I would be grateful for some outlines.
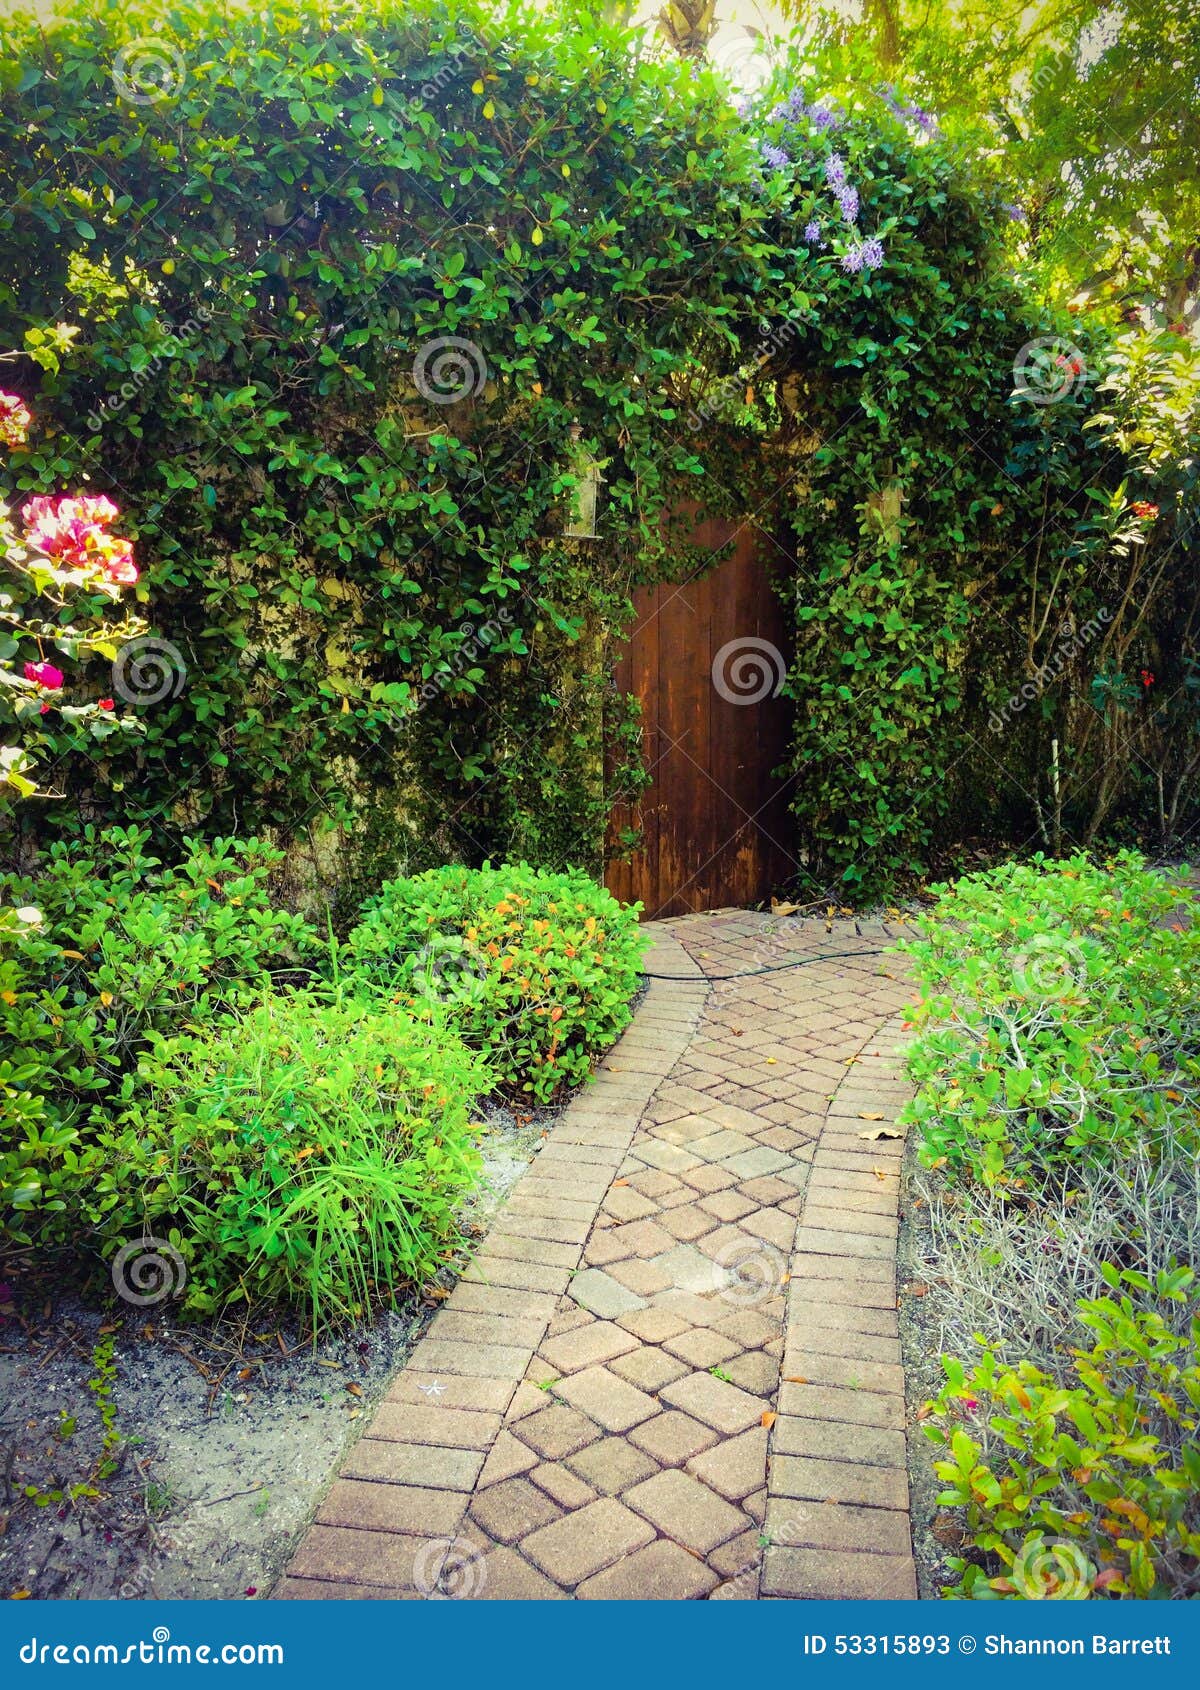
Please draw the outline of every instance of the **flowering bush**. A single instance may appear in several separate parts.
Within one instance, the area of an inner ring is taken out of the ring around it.
[[[119,645],[139,631],[141,624],[127,616],[120,624],[107,624],[88,600],[113,602],[139,578],[130,541],[110,531],[120,512],[105,495],[31,497],[20,509],[17,523],[9,506],[0,500],[0,718],[6,737],[0,745],[0,814],[16,800],[37,793],[33,772],[38,752],[45,748],[63,749],[46,730],[42,719],[56,713],[68,745],[85,729],[91,740],[101,742],[114,733],[140,731],[132,715],[117,718],[114,698],[68,705],[60,697],[66,685],[65,671],[45,656],[48,647],[76,662],[94,652],[114,659]],[[34,418],[19,395],[0,391],[0,443],[12,451],[25,447]]]
[[[630,1020],[643,941],[638,929],[638,906],[624,907],[582,872],[554,874],[519,864],[473,870],[453,866],[385,884],[349,937],[348,953],[359,980],[407,1006],[441,1002],[468,1043],[486,1051],[496,1079],[508,1090],[546,1101],[563,1087],[587,1079],[596,1056],[611,1045]]]

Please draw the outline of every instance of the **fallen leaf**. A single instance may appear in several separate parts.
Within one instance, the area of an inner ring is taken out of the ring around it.
[[[885,1171],[875,1166],[872,1170],[875,1177],[879,1180],[886,1180],[889,1176]]]
[[[873,1141],[888,1140],[895,1141],[903,1139],[903,1133],[890,1126],[880,1126],[858,1134],[859,1139],[867,1141]]]
[[[17,1600],[30,1599],[32,1594],[29,1589],[22,1587],[15,1590],[10,1593],[10,1600]]]
[[[785,1376],[784,1382],[800,1384],[806,1384],[810,1381],[804,1376]]]
[[[318,1358],[318,1365],[334,1369],[340,1369],[342,1364],[335,1360],[323,1358]]]
[[[775,1423],[778,1417],[775,1412],[768,1410],[764,1410],[761,1416],[761,1425],[766,1428],[772,1427]]]
[[[614,1186],[628,1186],[629,1182],[628,1179],[621,1178],[613,1181]]]
[[[355,1396],[361,1397],[362,1393],[362,1387],[354,1382],[348,1382],[346,1385],[347,1392]]]
[[[858,1118],[871,1121],[881,1121],[886,1119],[884,1112],[859,1112]]]
[[[929,1289],[928,1285],[922,1282],[914,1282],[906,1287],[908,1294],[914,1297],[922,1298],[928,1294]]]
[[[779,902],[772,898],[771,907],[772,913],[778,916],[787,916],[797,912],[801,906],[790,902]]]
[[[239,1371],[237,1376],[240,1381],[245,1381],[251,1378],[253,1370],[251,1367],[245,1367]]]

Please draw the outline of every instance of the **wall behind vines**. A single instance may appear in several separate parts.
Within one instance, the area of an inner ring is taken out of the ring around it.
[[[871,886],[921,872],[970,830],[1063,841],[1173,810],[1176,833],[1194,812],[1196,582],[1185,540],[1194,483],[1156,463],[1142,436],[1162,438],[1176,378],[1169,350],[1115,342],[1117,311],[1056,325],[1044,320],[1006,267],[1004,191],[941,140],[927,114],[859,89],[826,106],[786,85],[749,113],[695,66],[644,62],[586,7],[556,15],[442,0],[357,5],[284,0],[242,12],[201,0],[170,7],[90,3],[48,26],[16,21],[0,55],[0,334],[38,426],[16,469],[19,494],[87,484],[121,504],[156,645],[92,674],[95,697],[119,691],[147,731],[84,746],[56,726],[48,774],[65,796],[36,815],[39,835],[92,816],[151,821],[160,834],[267,830],[312,839],[318,878],[358,881],[447,856],[598,864],[615,768],[637,786],[636,729],[606,677],[633,583],[711,565],[685,542],[689,497],[711,513],[752,514],[796,615],[796,825],[812,883]],[[589,455],[603,475],[597,540],[568,536],[575,484]],[[27,338],[61,321],[77,332],[57,374],[27,356]],[[1032,344],[1062,394],[1014,397],[1014,369]],[[987,725],[1033,675],[1033,702],[997,734]],[[1195,423],[1179,412],[1173,464],[1185,463]],[[1078,637],[1106,607],[1101,638]]]
[[[201,4],[89,6],[46,28],[15,24],[0,73],[0,329],[8,346],[58,320],[79,330],[57,377],[38,375],[41,428],[19,466],[19,492],[58,490],[85,477],[119,501],[135,540],[158,646],[130,656],[120,687],[149,730],[134,750],[95,759],[61,736],[56,774],[69,797],[38,826],[114,811],[171,830],[227,831],[353,823],[363,869],[447,854],[526,853],[542,861],[597,861],[607,801],[599,779],[601,723],[621,731],[621,702],[605,698],[604,640],[622,618],[633,579],[688,562],[661,519],[704,470],[676,408],[695,370],[734,367],[770,273],[741,192],[756,167],[751,140],[713,84],[698,91],[682,66],[631,66],[620,35],[595,24],[573,36],[553,20],[426,0],[373,6],[281,2],[241,14]],[[582,451],[603,462],[600,540],[564,537]]]

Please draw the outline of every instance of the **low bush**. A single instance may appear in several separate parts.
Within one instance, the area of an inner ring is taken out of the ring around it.
[[[278,996],[167,1038],[155,1036],[121,1089],[125,1106],[80,1162],[87,1180],[86,1216],[103,1238],[106,1257],[142,1237],[162,1236],[168,1257],[140,1271],[177,1276],[181,1309],[206,1315],[241,1301],[306,1305],[314,1329],[363,1316],[380,1298],[431,1276],[458,1242],[455,1203],[477,1179],[480,1165],[470,1129],[470,1103],[489,1082],[482,1064],[435,1014],[376,1013],[361,1002],[302,991]]]
[[[919,1127],[921,1158],[929,1165],[1016,1193],[1084,1157],[1120,1157],[1148,1144],[1195,1143],[1200,1093],[1200,1000],[1194,986],[1200,963],[1200,928],[1181,924],[1176,914],[1186,895],[1177,877],[1152,870],[1134,853],[1122,853],[1101,867],[1082,855],[1066,860],[1010,863],[942,889],[934,912],[917,924],[921,937],[900,946],[911,957],[922,998],[910,1016],[917,1035],[907,1060],[919,1090],[906,1118]]]
[[[958,1360],[944,1362],[948,1380],[930,1411],[926,1434],[947,1453],[935,1469],[947,1486],[939,1501],[963,1509],[969,1541],[983,1556],[951,1559],[956,1581],[946,1594],[970,1599],[1200,1596],[1200,1444],[1196,1436],[1200,1402],[1200,1305],[1191,1268],[1159,1273],[1156,1280],[1108,1265],[1100,1271],[1116,1295],[1079,1303],[1078,1315],[1090,1338],[1089,1347],[1073,1349],[1073,1378],[1057,1377],[1028,1361],[1006,1370],[990,1346],[969,1373]]]
[[[362,920],[349,936],[347,952],[351,969],[362,983],[409,1006],[439,1002],[469,1044],[486,1052],[498,1085],[508,1092],[547,1102],[562,1088],[586,1080],[597,1056],[613,1043],[630,1020],[643,943],[638,926],[638,906],[624,907],[582,872],[550,873],[521,864],[471,870],[454,866],[387,883],[365,907]]]
[[[54,844],[36,877],[5,876],[0,882],[0,904],[12,906],[0,942],[0,1091],[6,1102],[0,1139],[0,1181],[11,1238],[30,1240],[27,1218],[40,1209],[48,1241],[69,1241],[77,1235],[68,1204],[78,1182],[76,1159],[93,1105],[106,1098],[135,1067],[149,1037],[213,1018],[224,1007],[258,994],[275,968],[291,966],[318,947],[315,936],[302,920],[271,907],[266,878],[278,855],[258,841],[189,843],[180,864],[168,867],[148,852],[149,831],[135,828],[88,829],[78,845]],[[57,1232],[49,1217],[62,1216]]]

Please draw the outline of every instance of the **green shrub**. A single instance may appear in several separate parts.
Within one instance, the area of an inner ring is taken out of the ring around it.
[[[489,1082],[484,1066],[431,1011],[419,1017],[304,991],[277,996],[166,1038],[156,1036],[121,1089],[124,1108],[79,1162],[87,1178],[84,1210],[102,1235],[105,1256],[141,1237],[161,1237],[178,1253],[186,1280],[180,1307],[200,1315],[237,1303],[267,1301],[306,1305],[314,1328],[363,1316],[378,1299],[432,1274],[458,1242],[454,1203],[477,1179],[480,1164],[470,1133],[470,1102]]]
[[[610,1046],[631,1019],[630,1002],[637,985],[642,947],[636,907],[625,908],[581,871],[553,874],[520,864],[471,870],[453,866],[387,884],[365,907],[363,918],[347,940],[351,965],[365,983],[406,1003],[441,1002],[468,1043],[486,1051],[500,1086],[545,1102],[564,1086],[578,1083],[590,1075],[595,1057]]]
[[[970,1542],[1004,1568],[993,1577],[982,1563],[955,1557],[956,1582],[946,1594],[973,1599],[1114,1596],[1155,1597],[1200,1595],[1200,1444],[1196,1437],[1200,1400],[1200,1305],[1190,1267],[1158,1275],[1153,1285],[1143,1276],[1109,1266],[1102,1271],[1111,1287],[1158,1299],[1164,1308],[1136,1307],[1130,1295],[1081,1302],[1078,1315],[1095,1340],[1090,1349],[1073,1351],[1075,1382],[1063,1384],[1028,1361],[1004,1371],[990,1348],[970,1374],[959,1361],[946,1360],[947,1382],[933,1405],[925,1433],[948,1454],[935,1468],[947,1487],[938,1501],[964,1510]],[[1183,1310],[1188,1327],[1163,1315]]]
[[[88,829],[78,846],[53,845],[38,876],[0,879],[0,903],[25,911],[26,920],[10,920],[0,937],[0,1081],[6,1104],[0,1142],[0,1182],[12,1235],[26,1241],[31,1236],[17,1217],[35,1210],[62,1215],[62,1237],[74,1237],[74,1220],[66,1208],[77,1183],[76,1154],[91,1106],[107,1097],[134,1068],[150,1034],[174,1032],[183,1021],[201,1022],[267,984],[272,967],[288,965],[316,949],[316,938],[300,919],[272,908],[265,881],[278,855],[258,841],[189,843],[178,866],[166,866],[147,852],[148,829]]]
[[[1133,853],[1122,853],[1101,867],[1081,855],[1059,862],[1010,863],[942,889],[935,912],[918,923],[921,938],[899,946],[912,958],[923,999],[911,1014],[918,1035],[907,1060],[919,1090],[905,1117],[919,1127],[921,1157],[928,1165],[1018,1191],[1083,1156],[1118,1156],[1138,1143],[1195,1142],[1200,1092],[1200,1001],[1194,985],[1200,968],[1200,930],[1174,918],[1186,894],[1177,877],[1151,870]]]

